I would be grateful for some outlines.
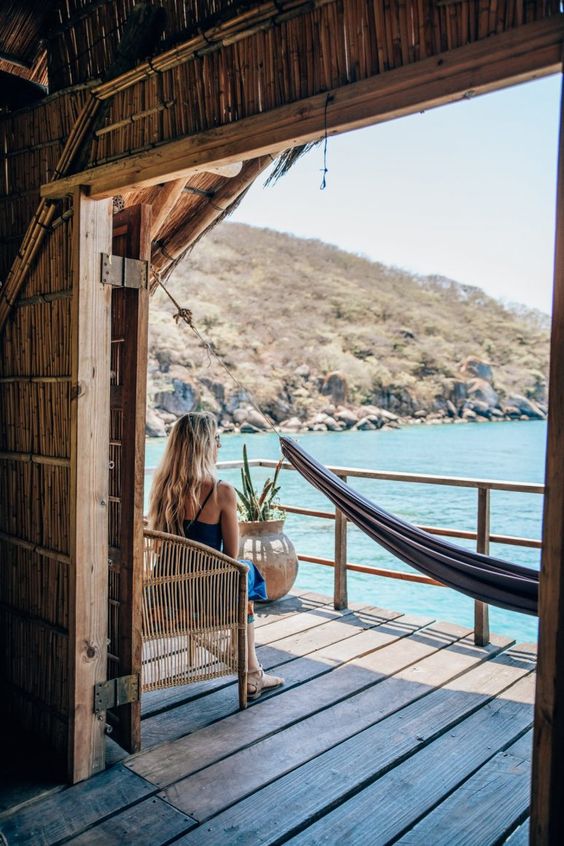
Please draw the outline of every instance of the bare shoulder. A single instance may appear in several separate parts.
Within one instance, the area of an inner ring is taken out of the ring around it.
[[[237,497],[235,489],[232,485],[222,480],[217,489],[219,504],[224,507],[236,507],[237,501]]]

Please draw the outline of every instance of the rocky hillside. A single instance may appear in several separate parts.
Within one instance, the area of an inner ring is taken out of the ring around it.
[[[239,224],[223,223],[204,239],[167,282],[178,301],[193,311],[194,322],[215,351],[271,417],[287,430],[312,429],[372,428],[414,421],[477,421],[545,417],[549,329],[548,318],[538,312],[504,306],[478,289],[440,277],[419,277],[339,250],[326,244]],[[193,409],[207,409],[216,413],[223,428],[253,431],[265,425],[252,409],[245,393],[236,387],[182,321],[175,324],[171,302],[160,291],[151,302],[148,398],[148,433],[162,436],[176,417]]]

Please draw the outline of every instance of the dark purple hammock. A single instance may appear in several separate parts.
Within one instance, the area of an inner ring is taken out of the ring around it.
[[[469,550],[435,537],[387,512],[353,489],[310,455],[292,439],[280,436],[281,449],[284,456],[305,479],[324,494],[352,523],[398,558],[425,574],[447,586],[481,601],[515,611],[534,615],[538,615],[538,597],[539,575],[537,571]]]

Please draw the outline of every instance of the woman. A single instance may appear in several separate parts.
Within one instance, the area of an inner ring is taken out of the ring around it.
[[[162,460],[155,474],[150,495],[149,522],[152,529],[186,537],[221,551],[233,558],[238,557],[239,541],[236,492],[232,486],[216,478],[217,455],[220,444],[215,418],[210,413],[189,413],[178,419],[170,434]],[[266,599],[266,587],[262,576],[252,563],[247,561],[250,566],[248,577],[248,615],[247,619],[248,669],[248,698],[257,699],[263,691],[283,684],[283,678],[265,674],[256,657],[254,630],[254,599]]]

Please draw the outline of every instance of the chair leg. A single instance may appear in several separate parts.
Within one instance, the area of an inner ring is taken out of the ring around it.
[[[239,698],[239,709],[243,710],[247,708],[247,670],[242,668],[239,672],[238,686]]]

